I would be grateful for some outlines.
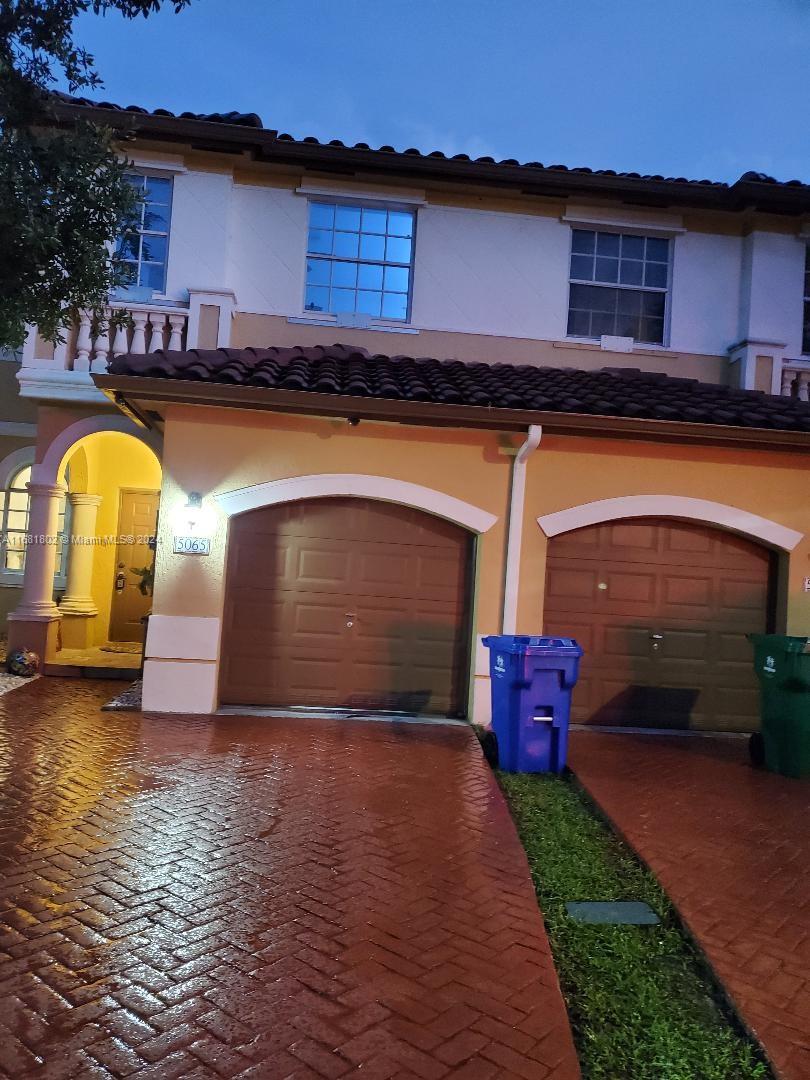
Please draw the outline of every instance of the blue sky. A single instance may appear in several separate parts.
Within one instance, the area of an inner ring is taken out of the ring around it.
[[[432,150],[701,178],[732,180],[748,169],[810,182],[810,0],[384,0],[196,0],[178,16],[169,10],[150,20],[127,23],[117,15],[82,17],[77,26],[78,39],[93,52],[106,87],[94,95],[127,104],[195,111],[241,110],[259,112],[266,125],[289,133]]]

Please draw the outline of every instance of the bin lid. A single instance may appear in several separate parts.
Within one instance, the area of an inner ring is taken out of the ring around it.
[[[810,636],[793,636],[773,634],[757,634],[751,633],[747,635],[749,641],[755,646],[763,646],[772,651],[780,651],[784,653],[797,654],[810,652]]]
[[[573,638],[542,636],[514,635],[491,635],[483,638],[483,643],[487,648],[494,649],[500,652],[536,655],[567,655],[582,656],[583,650]]]

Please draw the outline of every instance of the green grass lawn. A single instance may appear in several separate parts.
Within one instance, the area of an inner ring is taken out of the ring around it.
[[[711,979],[678,926],[670,903],[659,885],[589,807],[581,794],[567,780],[551,776],[499,773],[498,778],[510,804],[528,859],[569,1012],[585,1080],[747,1080],[772,1076],[752,1045],[735,1027],[718,1004]],[[663,921],[657,926],[593,926],[575,922],[565,913],[565,901],[641,900],[649,904]]]

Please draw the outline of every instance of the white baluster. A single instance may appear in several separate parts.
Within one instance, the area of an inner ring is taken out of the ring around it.
[[[109,317],[106,312],[101,318],[96,337],[95,344],[94,356],[91,362],[91,371],[98,372],[104,372],[107,370],[110,351],[110,330]]]
[[[131,312],[134,327],[131,345],[129,351],[136,354],[145,353],[146,349],[145,328],[148,315],[144,312]]]
[[[54,347],[54,359],[55,365],[65,370],[69,369],[67,336],[69,332],[68,329],[63,327],[62,332],[65,336],[64,340],[56,343]]]
[[[168,346],[168,351],[180,351],[182,348],[182,335],[187,316],[183,315],[169,314],[170,336]]]
[[[112,350],[114,356],[127,354],[128,350],[128,327],[126,322],[119,322],[116,326]],[[122,315],[125,313],[119,313]]]
[[[79,327],[76,344],[76,355],[73,366],[74,371],[89,371],[90,365],[90,353],[92,349],[91,324],[91,313],[87,310],[82,310],[79,319]]]
[[[781,375],[781,395],[784,396],[791,397],[792,395],[795,372],[789,368],[783,367]]]
[[[154,352],[163,349],[164,345],[163,337],[166,320],[165,314],[153,312],[149,314],[149,320],[151,332],[150,336],[149,351]]]
[[[810,372],[800,371],[798,378],[798,398],[803,401],[808,401],[810,398],[808,394],[808,385],[810,381]]]

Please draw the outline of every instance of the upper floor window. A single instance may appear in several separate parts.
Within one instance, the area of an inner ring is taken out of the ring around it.
[[[806,354],[810,354],[810,246],[806,248],[803,295],[804,299],[803,310],[803,322],[802,353]]]
[[[135,227],[127,230],[117,239],[117,256],[122,260],[124,285],[148,287],[159,293],[165,292],[166,274],[172,198],[172,179],[161,176],[131,173],[126,175],[128,180],[136,190],[139,200]]]
[[[30,510],[30,496],[26,486],[32,477],[30,464],[16,472],[11,478],[5,491],[0,490],[0,515],[2,519],[2,535],[5,541],[0,569],[8,577],[24,573]],[[67,525],[66,519],[67,501],[65,495],[60,499],[57,531],[56,578],[63,578],[66,570],[67,546],[64,541]]]
[[[631,337],[638,343],[664,344],[666,307],[669,276],[670,242],[663,238],[586,230],[573,230],[570,275],[568,335],[598,339],[603,335]]]
[[[386,320],[404,321],[408,319],[413,260],[414,215],[412,211],[353,205],[312,202],[310,206],[310,215],[307,252],[305,310],[316,312],[343,313],[361,313]]]

